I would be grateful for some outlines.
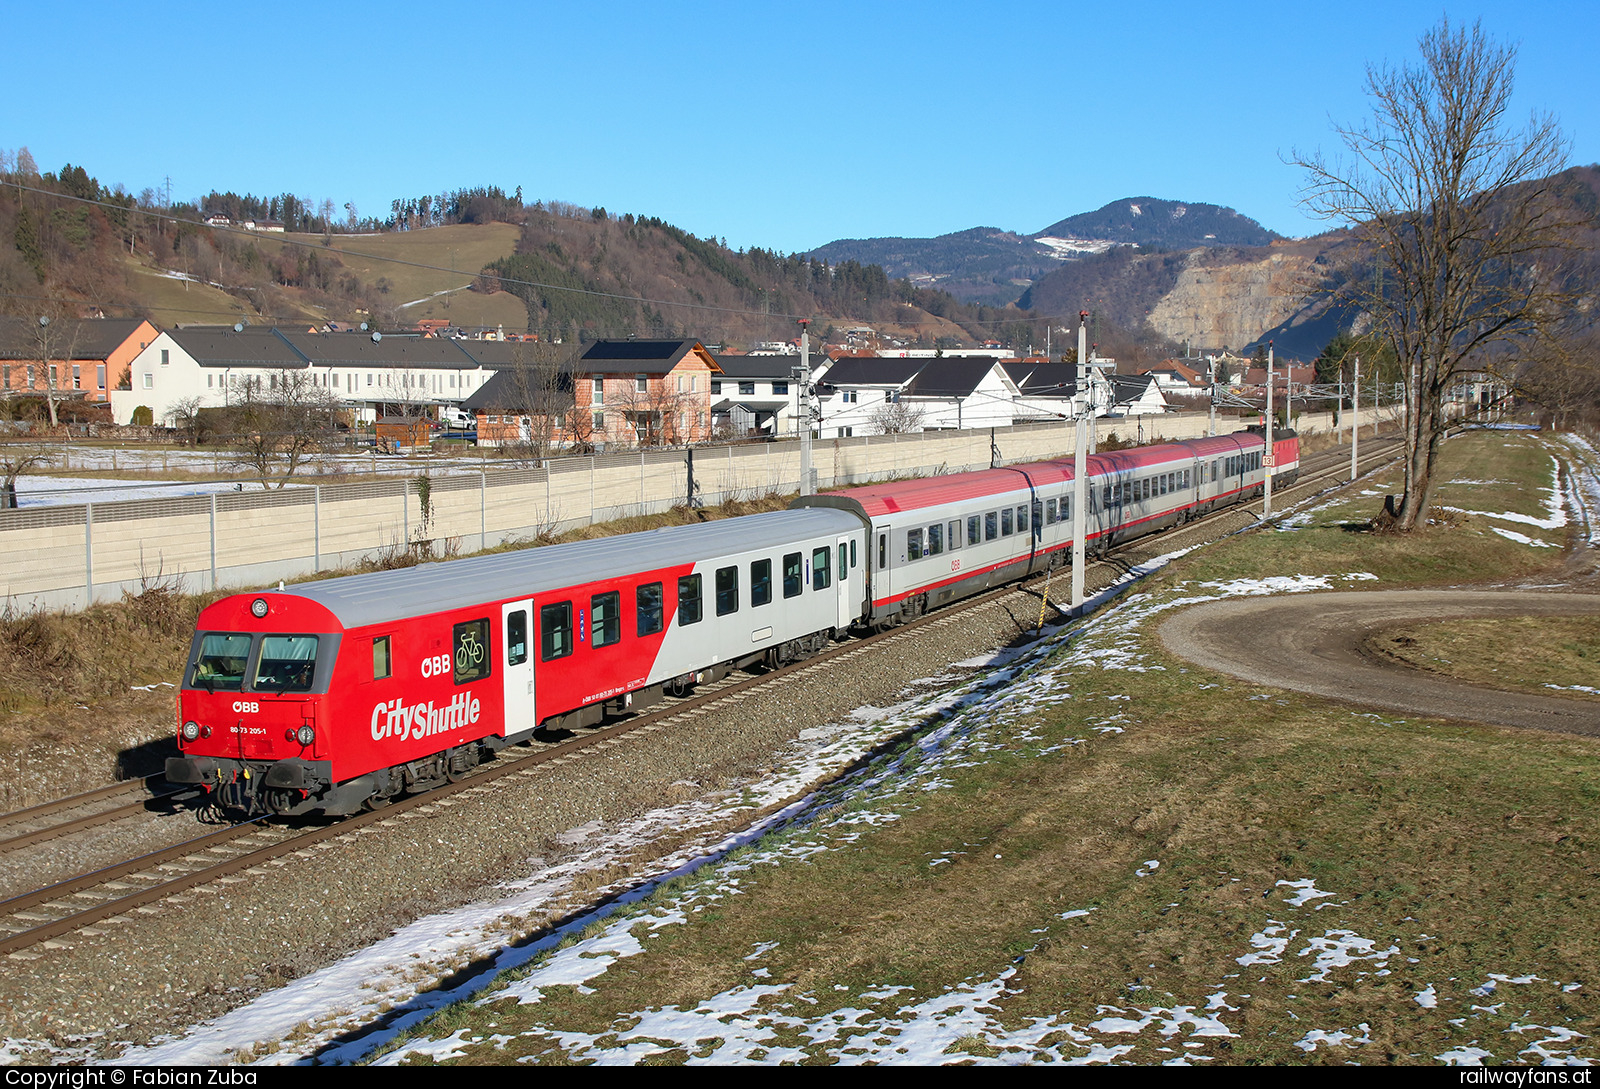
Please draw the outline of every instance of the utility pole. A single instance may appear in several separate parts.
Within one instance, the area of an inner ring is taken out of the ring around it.
[[[1275,459],[1273,441],[1273,385],[1274,357],[1273,342],[1269,340],[1269,347],[1266,376],[1267,380],[1264,457],[1264,501],[1262,515],[1263,520],[1271,515],[1273,474],[1275,466]]]
[[[1086,560],[1085,539],[1087,528],[1086,510],[1088,498],[1085,418],[1089,407],[1087,395],[1077,414],[1075,437],[1073,510],[1073,531],[1071,604],[1074,614],[1082,608],[1084,599],[1084,569]],[[1086,332],[1087,311],[1081,311],[1078,335],[1078,368],[1081,384],[1089,372],[1086,354]]]
[[[1359,389],[1360,363],[1358,355],[1354,359],[1354,378],[1352,386],[1352,430],[1351,453],[1351,480],[1355,481],[1357,474],[1357,453],[1359,430]]]
[[[809,319],[799,319],[798,324],[802,327],[799,401],[801,433],[800,460],[800,493],[802,497],[812,495],[814,490],[812,474],[812,452],[809,349]]]

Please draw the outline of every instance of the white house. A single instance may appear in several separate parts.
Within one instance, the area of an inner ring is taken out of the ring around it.
[[[269,396],[288,375],[300,376],[327,390],[331,399],[355,411],[359,419],[369,421],[396,405],[431,414],[440,406],[457,404],[483,384],[515,352],[516,344],[360,333],[305,333],[266,327],[247,327],[243,329],[192,328],[161,332],[130,364],[132,389],[110,394],[115,422],[129,423],[137,406],[149,407],[157,423],[170,423],[180,410],[227,406],[247,394]]]

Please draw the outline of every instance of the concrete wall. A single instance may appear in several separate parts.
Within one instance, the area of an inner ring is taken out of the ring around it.
[[[250,587],[343,567],[424,541],[439,555],[470,551],[614,518],[663,511],[688,501],[688,465],[682,448],[552,460],[540,468],[437,477],[349,484],[293,486],[279,490],[0,511],[0,596],[11,609],[77,609],[91,602],[115,601],[151,582],[179,582],[186,591]],[[988,468],[992,461],[990,430],[815,440],[812,464],[818,490],[862,482]],[[801,466],[798,440],[693,449],[696,498],[706,505],[798,490]],[[994,429],[991,440],[1000,461],[1007,464],[1070,455],[1074,436],[1069,423],[1044,423]],[[1204,413],[1098,420],[1098,437],[1148,442],[1204,436],[1208,428]],[[1296,421],[1303,433],[1329,429],[1327,414],[1307,414]],[[1226,420],[1218,429],[1236,430],[1240,421]]]

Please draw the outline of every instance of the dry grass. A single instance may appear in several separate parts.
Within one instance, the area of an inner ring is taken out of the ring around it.
[[[651,929],[644,952],[619,960],[584,988],[548,987],[537,1006],[492,1001],[426,1032],[435,1039],[461,1028],[521,1036],[502,1049],[470,1044],[461,1063],[570,1062],[557,1033],[590,1033],[614,1042],[645,1010],[686,1009],[753,983],[748,955],[757,944],[776,943],[760,960],[785,1015],[819,1023],[832,1011],[872,1007],[885,1013],[1014,971],[994,1008],[1008,1029],[1053,1016],[1083,1027],[1112,1011],[1132,1018],[1153,1007],[1205,1009],[1214,995],[1231,1038],[1150,1029],[1101,1041],[1133,1046],[1123,1060],[1154,1064],[1184,1053],[1226,1063],[1417,1063],[1459,1046],[1482,1046],[1504,1062],[1541,1035],[1526,1026],[1557,1026],[1592,1035],[1600,1030],[1600,939],[1591,923],[1600,853],[1600,746],[1588,739],[1376,715],[1210,676],[1166,656],[1151,632],[1140,632],[1118,649],[1143,658],[1139,673],[1087,659],[1065,681],[1071,697],[980,728],[990,745],[983,757],[940,764],[941,790],[923,791],[894,776],[872,791],[833,794],[810,824],[780,834],[657,895],[659,906],[692,904],[685,923]],[[1224,577],[1377,570],[1387,588],[1536,569],[1552,557],[1536,548],[1478,556],[1489,545],[1475,517],[1401,541],[1342,528],[1368,519],[1382,500],[1370,495],[1321,513],[1325,527],[1243,535],[1174,565],[1145,588],[1155,597],[1189,597],[1198,581]],[[1473,461],[1535,490],[1545,470],[1526,451],[1458,440],[1447,449],[1455,467]],[[1396,952],[1318,975],[1299,949],[1307,939],[1346,931]],[[1254,935],[1280,923],[1301,937],[1277,963],[1244,963]],[[1351,1046],[1296,1047],[1310,1029],[1347,1030],[1364,1041]],[[1332,896],[1295,908],[1282,882],[1307,879]],[[829,848],[782,865],[759,862],[800,843]],[[1480,993],[1492,973],[1539,979]],[[885,1000],[865,1000],[863,990],[909,987]],[[987,1054],[990,1043],[969,1034],[967,1054]],[[779,1033],[778,1041],[806,1049],[805,1036]],[[1124,733],[1095,731],[1113,713]],[[1434,1010],[1416,1000],[1429,987],[1439,998]],[[658,1058],[683,1062],[681,1047]]]
[[[1600,617],[1549,617],[1545,618],[1468,619],[1405,625],[1376,633],[1367,641],[1372,650],[1413,668],[1495,688],[1549,696],[1556,687],[1568,698],[1600,699]],[[1597,690],[1585,694],[1574,686]]]

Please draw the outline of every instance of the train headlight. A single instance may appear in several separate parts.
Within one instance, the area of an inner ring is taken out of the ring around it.
[[[252,602],[251,609],[252,615],[258,619],[267,617],[268,611],[268,602],[263,598],[257,598]]]
[[[309,746],[313,743],[315,736],[314,728],[310,725],[302,725],[298,730],[296,734],[296,740],[303,746]]]
[[[198,739],[200,735],[200,727],[196,722],[191,720],[183,723],[181,730],[182,737],[187,741],[192,742]]]

